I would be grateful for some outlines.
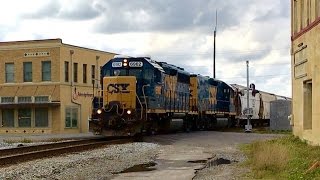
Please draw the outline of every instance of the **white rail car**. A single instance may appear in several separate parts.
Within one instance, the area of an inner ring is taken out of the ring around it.
[[[271,101],[277,100],[280,99],[287,99],[289,98],[283,96],[279,96],[274,94],[256,90],[254,85],[253,84],[249,90],[249,108],[252,109],[251,120],[251,124],[255,126],[260,125],[258,126],[264,125],[269,126],[270,122],[270,109]],[[230,85],[234,88],[237,93],[238,102],[236,106],[238,106],[237,109],[238,109],[237,114],[237,124],[242,126],[242,125],[246,124],[247,117],[244,113],[245,109],[247,109],[247,88],[243,86],[235,84]]]

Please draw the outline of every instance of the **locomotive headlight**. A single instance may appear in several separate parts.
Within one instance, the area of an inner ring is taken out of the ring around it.
[[[125,62],[123,64],[123,66],[127,67],[125,66],[129,65]]]
[[[122,60],[125,62],[123,63],[127,63],[128,60],[126,59]]]
[[[100,110],[99,108],[97,111],[97,114],[101,114],[102,112],[101,108]]]
[[[127,110],[127,114],[130,115],[131,114],[131,110]]]

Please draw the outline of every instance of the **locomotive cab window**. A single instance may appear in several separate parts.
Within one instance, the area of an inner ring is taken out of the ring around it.
[[[105,70],[103,74],[105,75],[103,76],[111,76],[111,71],[109,70]]]
[[[114,72],[110,75],[113,76],[126,76],[127,74],[127,70],[125,69],[116,69],[112,71]]]
[[[156,71],[155,72],[155,82],[162,82],[162,75],[160,71],[158,70]]]
[[[143,78],[147,80],[151,80],[153,77],[154,72],[153,69],[145,69],[144,72],[144,77]]]
[[[129,76],[134,76],[138,79],[142,78],[141,77],[141,74],[142,70],[140,69],[130,69],[129,72]]]

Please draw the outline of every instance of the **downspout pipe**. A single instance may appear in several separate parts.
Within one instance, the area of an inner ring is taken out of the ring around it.
[[[73,60],[74,50],[70,50],[70,54],[71,68],[71,94],[74,92],[72,91],[77,89],[76,88],[75,86],[74,88],[74,75],[73,77],[74,72],[72,71],[74,71],[73,66]],[[79,126],[80,132],[82,132],[81,127],[81,112],[82,114],[81,108],[81,104],[75,101],[74,102],[73,94],[71,97],[71,102],[74,104],[78,105],[80,107],[79,120]],[[77,92],[75,91],[74,91],[75,94]]]

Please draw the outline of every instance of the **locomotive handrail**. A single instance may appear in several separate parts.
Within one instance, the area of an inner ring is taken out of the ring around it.
[[[121,102],[120,103],[122,106],[122,112],[120,115],[119,110],[118,104],[117,107],[117,114],[121,116],[123,116],[125,110],[124,109],[123,101],[122,92],[120,91]]]
[[[142,90],[144,98],[146,108],[145,113],[146,111],[146,121],[147,119],[147,105],[146,98],[144,90],[145,87],[150,86],[150,84],[147,84],[142,86]]]
[[[104,109],[105,112],[110,112],[112,109],[113,105],[114,106],[113,104],[109,110]]]
[[[140,100],[140,99],[136,93],[136,96],[140,104],[141,108],[141,115],[140,119],[142,120],[143,112],[143,106]]]

